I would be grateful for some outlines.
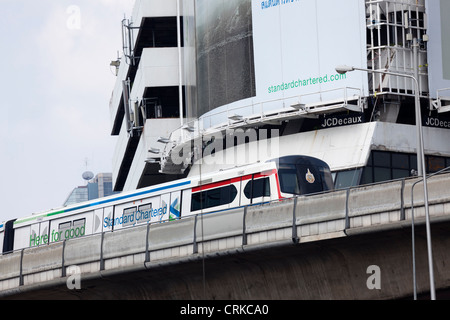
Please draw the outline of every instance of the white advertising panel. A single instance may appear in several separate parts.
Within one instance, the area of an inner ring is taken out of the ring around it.
[[[428,44],[429,78],[430,94],[432,98],[437,98],[437,90],[444,90],[439,94],[445,96],[450,96],[450,36],[450,18],[449,14],[450,10],[450,0],[427,0],[426,5],[428,20],[428,32],[429,40]]]
[[[365,3],[359,0],[252,0],[253,34],[255,62],[256,96],[253,100],[259,102],[286,98],[294,96],[301,96],[301,103],[312,103],[344,98],[344,87],[360,89],[362,95],[368,95],[368,75],[363,72],[353,72],[346,75],[336,74],[335,67],[344,64],[367,68]]]

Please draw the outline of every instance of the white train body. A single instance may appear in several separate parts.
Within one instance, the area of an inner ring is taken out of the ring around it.
[[[26,248],[46,245],[57,242],[120,229],[148,223],[163,223],[189,216],[227,210],[234,208],[268,202],[299,194],[312,193],[300,189],[299,184],[315,186],[312,192],[329,190],[332,186],[331,174],[327,165],[319,160],[307,157],[293,156],[278,159],[274,161],[230,169],[211,174],[163,184],[127,193],[120,194],[34,215],[0,224],[0,245],[1,254]],[[294,164],[286,164],[286,158],[288,163],[307,160],[307,164],[303,165],[300,174]]]

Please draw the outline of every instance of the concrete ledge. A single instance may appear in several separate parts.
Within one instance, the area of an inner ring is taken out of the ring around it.
[[[24,275],[36,273],[61,268],[62,266],[63,243],[61,242],[30,249],[25,249],[23,258],[22,267],[22,274]]]
[[[76,239],[71,240],[66,242],[64,256],[65,265],[78,265],[94,261],[99,261],[101,258],[101,240],[102,234]]]
[[[145,252],[146,248],[147,224],[142,226],[137,227],[130,229],[125,229],[121,230],[111,233],[105,233],[103,243],[103,259],[109,259],[115,257],[120,253],[120,255],[129,255],[137,253]]]
[[[21,263],[22,252],[19,251],[1,256],[0,261],[0,280],[11,279],[9,278],[19,277],[20,275]]]
[[[412,220],[404,220],[406,221],[391,222],[393,223],[375,225],[367,227],[354,228],[350,228],[345,230],[344,231],[347,236],[352,236],[364,234],[376,233],[403,229],[407,229],[412,230]],[[450,222],[450,216],[430,216],[430,223],[433,224],[443,223]],[[419,217],[415,219],[414,226],[420,226],[425,225],[426,221],[426,217]]]

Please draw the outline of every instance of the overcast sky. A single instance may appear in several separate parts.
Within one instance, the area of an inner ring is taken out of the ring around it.
[[[109,102],[116,78],[109,64],[117,58],[117,53],[121,48],[121,21],[125,15],[130,18],[135,0],[0,0],[2,16],[0,20],[1,60],[0,95],[0,222],[60,207],[74,187],[86,184],[81,176],[86,169],[95,173],[112,172],[112,160],[116,139],[110,135],[111,129],[109,109]]]

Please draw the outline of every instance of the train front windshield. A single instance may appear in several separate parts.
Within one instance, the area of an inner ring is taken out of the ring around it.
[[[315,166],[300,164],[280,164],[278,171],[280,183],[281,192],[296,195],[302,195],[322,192],[333,189],[333,184],[329,168],[321,166]]]

